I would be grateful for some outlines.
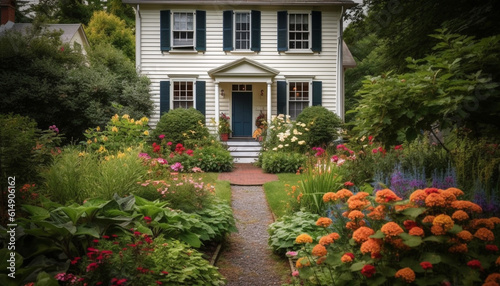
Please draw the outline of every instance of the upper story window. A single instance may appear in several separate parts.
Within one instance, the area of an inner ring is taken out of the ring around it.
[[[235,12],[235,50],[250,50],[250,37],[251,33],[250,26],[250,13],[244,12]]]
[[[310,49],[309,40],[309,34],[310,36],[309,27],[310,27],[309,22],[309,14],[289,14],[289,49]]]
[[[194,85],[193,81],[173,81],[173,109],[180,108],[189,108],[194,106]]]
[[[173,30],[172,28],[173,36],[173,47],[175,48],[194,47],[194,14],[191,12],[174,12],[173,15]]]
[[[302,111],[304,109],[310,105],[310,82],[289,82],[288,102],[289,114],[293,120],[297,118],[297,117]]]

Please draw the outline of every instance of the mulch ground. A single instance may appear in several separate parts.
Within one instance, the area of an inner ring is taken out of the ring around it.
[[[267,243],[269,236],[267,230],[268,225],[273,222],[272,215],[267,203],[262,186],[232,186],[232,205],[238,231],[238,233],[232,233],[225,243],[219,258],[216,264],[221,274],[226,277],[228,286],[263,286],[280,285],[287,282],[290,276],[290,270],[288,261],[275,255],[269,247]]]

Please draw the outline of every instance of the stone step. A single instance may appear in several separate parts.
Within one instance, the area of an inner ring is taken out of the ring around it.
[[[261,148],[260,146],[231,146],[227,148],[229,151],[233,151],[250,152],[260,152]]]
[[[259,153],[260,152],[230,152],[230,154],[234,157],[258,157]]]
[[[257,160],[257,158],[234,158],[234,163],[255,163]]]

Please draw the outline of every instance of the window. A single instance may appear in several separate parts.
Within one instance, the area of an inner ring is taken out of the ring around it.
[[[173,36],[173,47],[176,48],[194,47],[194,16],[192,12],[174,12],[173,15],[173,30],[172,28]]]
[[[192,81],[173,81],[173,109],[180,108],[189,108],[194,106],[194,85]]]
[[[309,14],[289,14],[289,49],[309,49]]]
[[[251,28],[250,21],[250,13],[236,12],[235,15],[235,50],[249,50],[251,41],[250,38],[251,33],[250,26]]]
[[[292,119],[296,119],[298,115],[302,112],[303,109],[309,106],[310,98],[309,86],[309,82],[289,82],[289,94],[288,98],[289,102],[289,110],[288,114],[290,115]]]
[[[252,85],[247,85],[242,84],[238,85],[232,85],[232,91],[247,91],[251,92],[252,90]]]

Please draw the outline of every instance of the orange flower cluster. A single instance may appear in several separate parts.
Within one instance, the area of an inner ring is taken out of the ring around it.
[[[461,210],[456,210],[452,215],[452,219],[453,219],[457,221],[464,221],[469,219],[469,216],[465,211]]]
[[[384,205],[380,205],[376,207],[368,214],[368,217],[373,220],[383,220],[386,216],[385,210],[385,206]]]
[[[313,247],[311,254],[318,257],[325,256],[327,254],[327,250],[324,245],[318,244],[317,245]]]
[[[340,199],[347,199],[351,197],[352,195],[353,197],[353,193],[347,189],[343,189],[339,190],[336,194],[337,194],[337,198]]]
[[[440,228],[442,229],[442,232],[446,232],[453,228],[454,224],[454,222],[450,216],[443,214],[439,214],[441,215],[436,216],[433,221],[433,228],[435,227],[436,230]]]
[[[312,237],[310,235],[306,234],[301,234],[296,238],[295,243],[301,244],[308,243],[312,243],[313,241]]]
[[[348,216],[347,216],[351,221],[363,219],[365,215],[360,211],[358,210],[351,210],[353,211],[349,212]]]
[[[423,229],[419,227],[414,227],[410,229],[408,233],[411,235],[415,236],[419,236],[423,237],[425,234]]]
[[[428,207],[444,207],[446,206],[446,202],[444,198],[441,194],[437,193],[432,193],[428,195],[425,200],[425,205]]]
[[[317,220],[316,225],[322,227],[324,227],[325,228],[329,226],[333,223],[331,219],[327,217],[321,217]]]
[[[328,235],[325,236],[321,237],[319,241],[319,244],[326,246],[329,245],[335,241]]]
[[[360,249],[361,253],[365,254],[367,253],[371,253],[372,255],[380,253],[382,241],[378,239],[370,238],[369,239],[362,243]]]
[[[375,231],[372,229],[368,227],[362,226],[353,232],[352,238],[358,243],[361,243],[367,241],[371,235],[375,234]]]
[[[388,237],[396,236],[404,232],[404,231],[397,223],[393,222],[388,222],[381,227],[381,231]]]
[[[461,243],[457,244],[456,244],[450,247],[448,250],[451,253],[464,253],[468,252],[468,249],[467,244]]]
[[[332,202],[336,201],[338,197],[337,197],[336,193],[332,192],[328,192],[323,195],[323,200],[325,203]]]
[[[491,282],[495,283],[497,284],[496,285],[500,285],[500,273],[492,273],[486,278],[485,283],[485,284],[482,285],[486,285],[486,283],[491,283]],[[495,284],[487,284],[490,285],[495,285]]]
[[[470,224],[473,229],[477,229],[483,227],[493,230],[495,228],[495,224],[489,219],[483,218],[481,219],[475,219],[470,222]]]
[[[451,203],[451,207],[455,209],[468,211],[474,213],[482,213],[482,208],[478,205],[472,202],[468,201],[467,201],[458,200]]]
[[[354,255],[351,253],[345,253],[341,258],[341,262],[346,263],[352,262],[354,259]]]
[[[466,230],[462,230],[456,234],[457,237],[466,242],[468,242],[472,240],[473,239],[473,235],[468,231]]]
[[[377,191],[375,201],[380,204],[390,203],[391,202],[403,200],[395,194],[392,190],[388,189],[384,189],[382,190]]]
[[[490,230],[486,228],[482,227],[484,228],[480,228],[475,232],[474,237],[484,241],[493,241],[494,239],[494,233]]]
[[[396,278],[399,278],[408,283],[410,283],[414,281],[416,276],[415,275],[414,271],[411,268],[407,267],[397,271],[395,275]]]
[[[457,197],[464,195],[462,191],[456,188],[449,188],[445,190],[442,190],[434,188],[428,188],[424,189],[419,189],[413,192],[410,196],[410,201],[418,205],[424,205],[428,207],[447,207],[457,200]]]
[[[311,265],[310,261],[306,257],[303,257],[299,258],[296,262],[296,268],[300,268],[307,267]]]
[[[370,202],[365,198],[370,195],[369,194],[365,192],[360,192],[355,195],[351,196],[347,201],[347,202],[349,209],[354,210],[361,210],[365,208],[370,205]]]

